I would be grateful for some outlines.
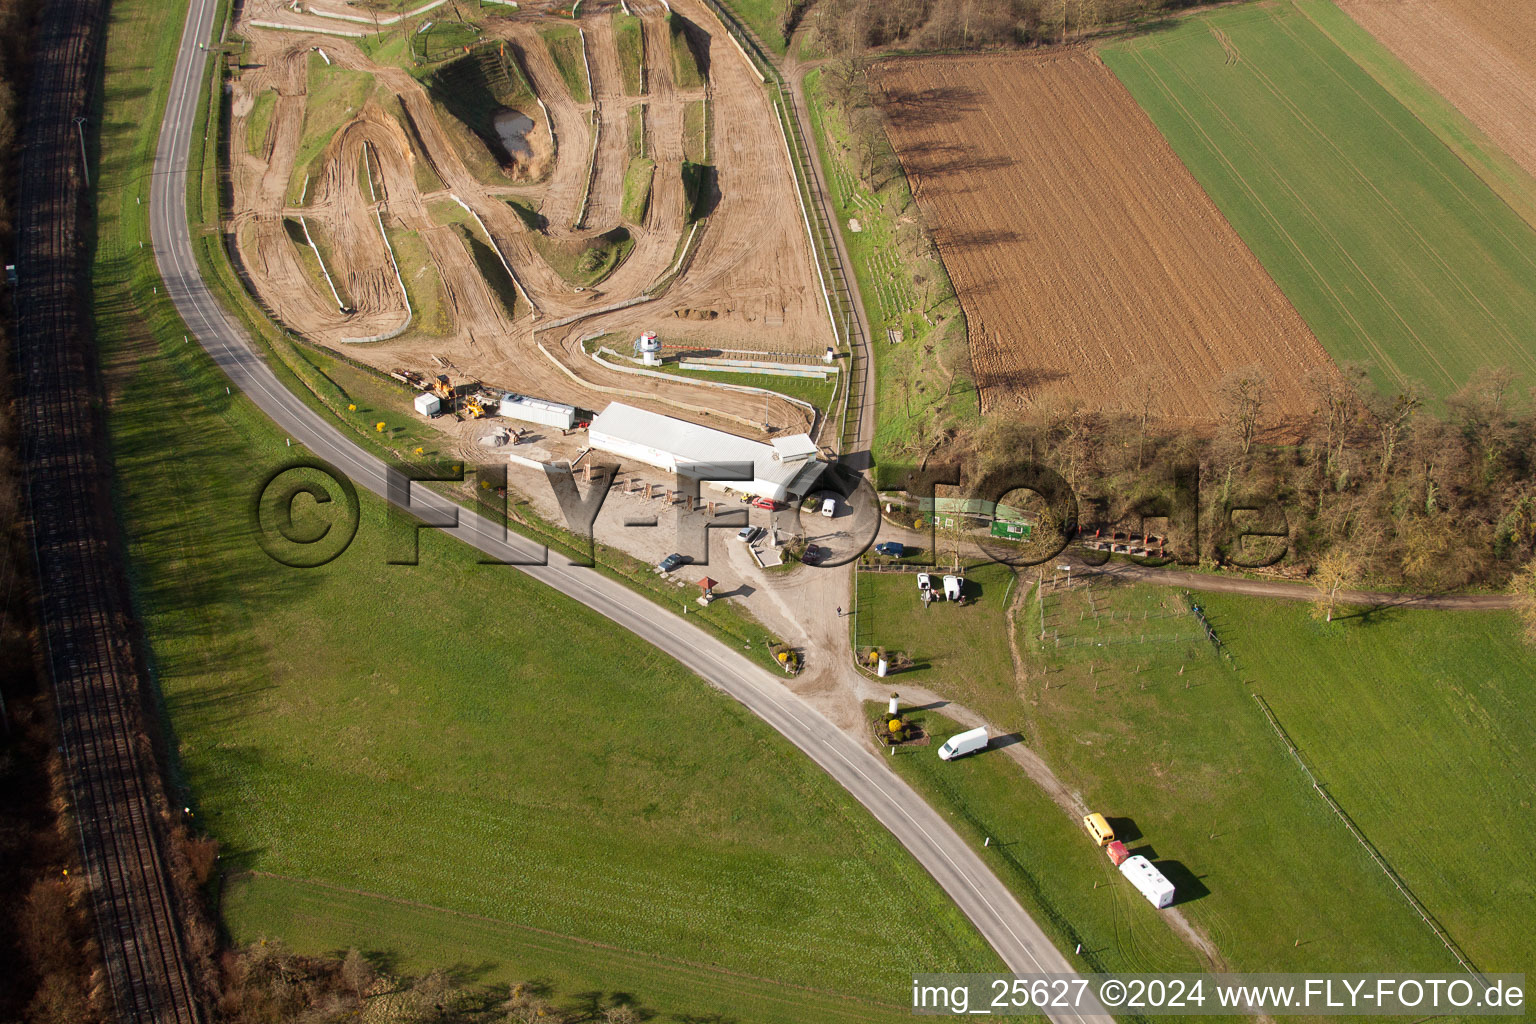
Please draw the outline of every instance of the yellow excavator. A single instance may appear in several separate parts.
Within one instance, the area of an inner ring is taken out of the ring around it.
[[[480,395],[476,394],[467,398],[465,405],[465,411],[470,418],[475,419],[482,418],[486,415],[487,411]]]

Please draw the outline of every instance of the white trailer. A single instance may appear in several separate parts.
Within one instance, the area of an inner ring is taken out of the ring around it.
[[[421,415],[431,417],[438,415],[441,410],[441,399],[436,395],[429,392],[425,392],[417,395],[414,401],[414,408]]]
[[[1143,856],[1136,855],[1128,858],[1120,864],[1119,870],[1156,908],[1165,908],[1172,905],[1175,894],[1175,886]]]
[[[513,393],[505,393],[499,403],[500,416],[563,429],[570,429],[576,423],[576,410],[574,406],[551,402]]]
[[[954,735],[939,748],[938,755],[942,760],[950,760],[986,748],[989,742],[987,731],[984,726]]]

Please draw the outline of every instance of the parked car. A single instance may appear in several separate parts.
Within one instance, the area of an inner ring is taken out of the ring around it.
[[[810,565],[818,564],[828,553],[828,549],[812,544],[808,544],[801,556],[802,563]]]
[[[963,595],[964,578],[954,575],[944,575],[943,580],[943,591],[945,599],[953,601],[960,601]]]
[[[828,497],[822,502],[820,511],[821,515],[828,518],[834,518],[837,505],[835,497]]]
[[[753,499],[752,506],[770,511],[777,511],[782,510],[788,507],[785,503],[763,497],[758,497]]]
[[[932,580],[930,574],[926,573],[919,573],[917,576],[917,584],[920,592],[932,592]]]
[[[737,535],[737,539],[744,543],[750,544],[757,540],[763,531],[761,527],[749,524],[741,529]]]
[[[878,554],[889,557],[896,558],[904,557],[906,550],[903,543],[891,541],[877,544],[874,549]]]
[[[688,557],[679,553],[672,553],[665,557],[657,566],[658,570],[663,573],[669,573],[677,569],[689,561]]]
[[[1115,834],[1102,813],[1094,812],[1083,817],[1083,823],[1090,835],[1099,846],[1104,846],[1117,840]]]

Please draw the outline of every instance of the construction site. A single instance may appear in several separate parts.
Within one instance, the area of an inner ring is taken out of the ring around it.
[[[777,379],[836,384],[843,366],[781,127],[759,74],[708,8],[691,0],[625,0],[560,6],[434,1],[409,10],[319,0],[292,4],[255,0],[241,11],[226,144],[232,201],[225,224],[226,245],[241,280],[265,312],[286,331],[415,388],[419,413],[438,398],[436,424],[465,444],[484,431],[471,421],[502,414],[509,397],[570,409],[542,425],[570,429],[616,401],[757,440],[802,434],[830,443],[824,407],[774,390]]]

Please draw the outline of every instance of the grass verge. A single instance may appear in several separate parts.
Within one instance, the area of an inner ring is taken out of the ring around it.
[[[904,1019],[905,964],[992,970],[997,962],[931,881],[853,801],[750,714],[581,606],[428,531],[418,567],[391,565],[382,503],[362,497],[362,531],[344,555],[319,570],[285,570],[264,555],[246,527],[249,500],[265,472],[291,458],[282,434],[226,381],[184,331],[137,242],[147,236],[147,210],[136,202],[136,186],[149,171],[158,120],[143,117],[143,67],[164,68],[151,87],[162,105],[177,40],[174,6],[121,0],[109,44],[102,126],[115,145],[104,149],[97,194],[96,309],[134,593],[175,744],[175,771],[200,819],[223,843],[226,864],[310,881],[263,891],[237,880],[227,896],[237,940],[270,934],[308,952],[333,949],[338,935],[396,962],[463,968],[469,976],[560,977],[559,1000],[611,987],[610,964],[643,1004],[674,1013],[716,1013],[733,999],[748,999],[758,1020],[804,1020],[803,1001],[850,1019]],[[500,922],[466,968],[427,920],[456,919],[448,933],[463,940],[470,914]],[[565,944],[507,940],[508,921],[556,932]],[[617,948],[581,962],[570,947],[597,942]],[[419,916],[380,912],[413,900]],[[314,898],[317,883],[354,891]],[[324,511],[298,509],[307,526]],[[783,1000],[799,984],[816,991]]]
[[[268,132],[276,107],[277,93],[271,89],[264,89],[254,99],[246,121],[247,138],[246,143],[247,151],[258,155],[264,151]]]
[[[613,31],[618,52],[623,90],[626,95],[637,96],[642,93],[642,66],[643,44],[641,21],[638,17],[615,10],[612,16]]]
[[[653,160],[636,155],[630,159],[623,181],[623,190],[621,202],[621,217],[630,224],[643,225],[649,206],[655,165]]]
[[[577,28],[569,25],[558,25],[540,29],[539,33],[571,97],[578,103],[587,103],[591,101],[591,94],[588,87],[587,68],[581,36]]]
[[[689,101],[684,110],[683,129],[684,160],[699,163],[708,163],[709,156],[706,141],[706,128],[707,108],[705,100]]]
[[[838,215],[838,225],[857,281],[870,327],[878,414],[873,449],[876,464],[898,461],[926,453],[946,428],[976,423],[980,415],[979,399],[971,378],[966,322],[947,273],[923,227],[906,180],[881,131],[874,143],[873,166],[887,169],[878,187],[872,187],[857,156],[847,111],[830,101],[819,70],[812,70],[803,81],[815,148]]]
[[[702,88],[704,81],[697,54],[694,49],[694,44],[685,19],[670,13],[667,16],[668,32],[672,53],[675,83],[678,88],[687,89]]]

